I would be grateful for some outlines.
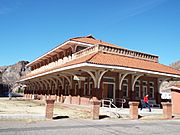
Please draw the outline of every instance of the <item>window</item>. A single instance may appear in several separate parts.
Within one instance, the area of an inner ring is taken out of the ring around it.
[[[147,81],[143,81],[143,85],[147,85]]]
[[[122,88],[123,92],[123,97],[126,96],[124,97],[128,97],[128,85],[127,84],[123,84],[123,90]]]
[[[128,79],[124,79],[123,82],[122,87],[123,97],[128,97]]]
[[[154,82],[149,82],[150,89],[150,93],[149,94],[150,98],[152,98],[153,100],[154,96]]]
[[[143,98],[146,94],[147,96],[147,86],[143,86]]]
[[[150,98],[154,99],[154,87],[150,86],[150,95],[149,93]]]
[[[93,83],[91,82],[89,82],[89,95],[92,95]]]
[[[58,95],[59,97],[61,93],[59,92],[62,90],[62,86],[60,85],[59,84]]]
[[[65,86],[65,95],[69,94],[69,87],[67,83]]]
[[[137,80],[135,86],[135,90],[136,98],[140,98],[140,82],[141,81]]]
[[[78,83],[75,83],[75,95],[77,95],[78,85]]]
[[[115,82],[115,78],[113,77],[105,77],[104,75],[103,80],[105,82]]]
[[[140,86],[138,85],[136,85],[135,88],[136,97],[139,98],[140,96]]]
[[[154,86],[154,82],[149,82],[150,87],[151,86]]]
[[[86,81],[84,84],[84,95],[87,95],[88,85]]]

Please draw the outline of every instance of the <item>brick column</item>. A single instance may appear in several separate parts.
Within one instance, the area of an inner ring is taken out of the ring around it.
[[[130,109],[130,118],[133,119],[138,119],[138,108],[139,102],[134,101],[130,101],[129,103]]]
[[[81,99],[80,95],[76,96],[78,97],[78,105],[82,104],[81,103]]]
[[[54,104],[55,100],[53,99],[47,99],[46,102],[46,113],[45,111],[46,115],[47,120],[48,119],[52,119],[53,117]]]
[[[172,113],[175,115],[179,115],[180,113],[180,106],[179,108],[180,100],[180,91],[178,90],[176,90],[172,89],[171,91],[171,95],[172,109]]]
[[[73,103],[72,102],[72,97],[73,96],[69,95],[69,104]]]
[[[95,119],[99,119],[100,103],[102,103],[98,100],[95,100],[91,99],[90,102],[92,106],[91,111],[92,116],[91,114],[92,118],[92,119],[97,120]]]
[[[57,95],[56,102],[59,102],[60,97],[58,96]]]
[[[61,93],[60,102],[61,103],[65,102],[64,101],[63,95]]]
[[[163,115],[165,119],[172,119],[172,104],[168,102],[163,102],[161,103],[163,107]]]

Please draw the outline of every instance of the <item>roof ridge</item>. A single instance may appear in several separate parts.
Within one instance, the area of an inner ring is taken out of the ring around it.
[[[92,56],[88,59],[85,61],[87,62],[91,60],[94,56],[100,53],[101,52],[96,52],[93,54],[92,52]]]
[[[91,38],[97,40],[92,34],[90,34],[86,36],[82,36],[71,38],[69,40],[81,38]]]

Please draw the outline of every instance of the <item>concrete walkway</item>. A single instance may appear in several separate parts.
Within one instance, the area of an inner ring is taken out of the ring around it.
[[[26,119],[24,120],[28,119],[45,120],[45,114],[0,114],[0,119]],[[158,115],[160,119],[163,115],[163,110],[161,109],[153,108],[151,112],[148,111],[148,109],[138,110],[140,116],[145,118],[150,116],[152,117],[156,117],[156,119]],[[109,108],[101,107],[100,110],[100,115],[104,115],[109,117],[110,118],[117,118],[117,116],[112,112],[116,112],[115,108],[112,108],[110,113],[110,109]],[[129,118],[129,108],[123,108],[125,109],[118,108],[117,111],[120,116],[120,118],[130,119]]]
[[[150,113],[148,109],[149,108],[145,108],[142,110],[138,109],[138,114],[139,112],[140,117],[145,117],[143,118],[148,117],[153,117],[153,116],[157,118],[158,115],[160,119],[161,118],[163,117],[163,109],[156,108],[152,108]],[[112,108],[110,109],[106,107],[101,107],[100,110],[100,114],[102,115],[106,115],[112,118],[116,118],[117,116],[115,114],[116,112],[116,108]],[[129,118],[129,108],[119,108],[118,107],[117,112],[120,116],[122,118]]]
[[[25,120],[29,119],[44,120],[45,120],[45,113],[44,115],[40,114],[0,114],[0,119],[5,119],[3,120],[10,119],[21,119]]]

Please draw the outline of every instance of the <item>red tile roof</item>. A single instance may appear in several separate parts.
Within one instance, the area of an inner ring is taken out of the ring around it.
[[[180,88],[180,85],[174,85],[175,87]]]
[[[83,57],[78,58],[64,64],[51,69],[45,70],[40,73],[37,74],[39,74],[50,71],[61,68],[78,64],[84,63],[88,63],[100,65],[117,66],[130,68],[139,69],[150,71],[158,72],[162,73],[166,73],[176,75],[180,75],[180,70],[177,70],[172,68],[168,66],[163,65],[158,63],[153,62],[139,59],[135,58],[128,57],[126,56],[116,55],[108,53],[97,52],[95,53],[94,53],[87,55]],[[29,77],[34,75],[29,75],[31,76],[26,76]]]
[[[79,58],[65,64],[66,65],[62,65],[63,67],[66,66],[82,63],[87,62],[87,63],[98,64],[104,65],[117,66],[132,68],[141,69],[145,70],[158,72],[165,73],[180,75],[180,71],[172,68],[168,66],[161,64],[153,62],[130,57],[117,55],[107,53],[103,53],[99,52],[98,53],[89,55],[84,57]]]
[[[122,48],[122,47],[112,44],[99,40],[95,39],[94,37],[90,35],[91,36],[80,37],[72,38],[69,40],[74,41],[85,43],[92,44],[94,45],[99,44],[111,47]]]

